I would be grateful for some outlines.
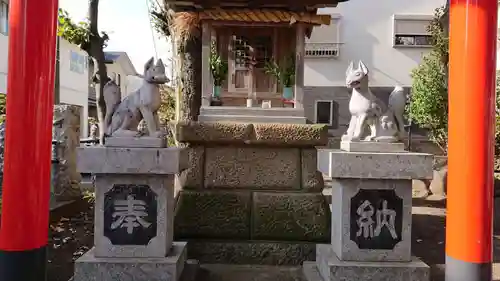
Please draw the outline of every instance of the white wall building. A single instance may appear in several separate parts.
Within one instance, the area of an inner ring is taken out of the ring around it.
[[[128,95],[131,91],[135,90],[136,85],[134,85],[134,77],[138,74],[135,68],[126,52],[120,52],[117,51],[113,52],[105,52],[105,56],[107,65],[107,72],[109,77],[114,80],[120,86],[122,94],[122,98]]]
[[[115,80],[116,83],[120,86],[123,98],[138,87],[136,85],[137,73],[127,53],[125,52],[104,52],[105,56],[108,77]],[[89,116],[97,119],[96,90],[93,84],[89,84]],[[93,72],[97,71],[97,63],[93,60],[91,60],[89,69]]]
[[[88,75],[87,54],[76,46],[68,42],[61,38],[59,42],[60,46],[59,59],[60,74],[59,78],[60,88],[59,95],[60,103],[81,106],[81,136],[85,138],[88,134]],[[0,93],[7,93],[8,51],[8,0],[0,0]]]
[[[350,61],[357,63],[360,59],[367,65],[370,71],[370,86],[375,93],[383,98],[388,96],[394,86],[399,85],[406,87],[411,87],[410,71],[419,64],[423,55],[430,51],[429,41],[430,37],[425,28],[433,17],[435,9],[445,4],[446,0],[386,0],[384,1],[350,1],[341,3],[335,8],[323,8],[318,11],[322,14],[328,14],[332,16],[332,23],[328,26],[315,27],[310,38],[306,40],[305,83],[304,105],[306,116],[310,122],[330,124],[332,131],[335,135],[341,135],[346,129],[350,116],[348,108],[349,93],[345,86],[345,71]]]
[[[77,105],[81,107],[80,126],[81,137],[88,137],[88,94],[89,86],[88,61],[88,57],[86,52],[82,50],[77,46],[61,38],[59,40],[59,81],[60,85],[59,89],[59,103],[64,104]]]
[[[7,59],[8,39],[7,35],[8,35],[8,0],[0,0],[0,93],[6,93],[6,80],[8,60]]]

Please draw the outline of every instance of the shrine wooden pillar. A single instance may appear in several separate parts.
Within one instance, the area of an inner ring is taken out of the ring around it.
[[[8,94],[7,105],[5,152],[0,239],[0,281],[36,281],[45,280],[46,272],[46,249],[48,237],[52,126],[56,45],[56,32],[58,9],[58,0],[11,0],[9,15],[9,50],[7,90]]]
[[[295,108],[303,108],[303,99],[304,77],[304,66],[305,44],[305,28],[304,24],[300,23],[296,23],[296,41],[295,39],[296,44],[295,65],[295,72],[294,105]]]
[[[211,44],[211,27],[210,23],[206,22],[202,22],[202,74],[201,72],[202,78],[202,107],[210,106],[211,95],[213,87],[212,84],[210,64]]]
[[[498,0],[451,0],[450,9],[450,50],[449,73],[449,127],[447,217],[446,226],[446,281],[492,281],[492,275],[493,179],[495,108],[496,43]]]

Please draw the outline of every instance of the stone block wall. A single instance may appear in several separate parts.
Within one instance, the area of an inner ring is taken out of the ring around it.
[[[317,155],[315,146],[324,146],[328,141],[327,127],[322,125],[218,123],[180,123],[175,125],[173,131],[178,141],[190,147],[189,159],[191,167],[178,177],[178,187],[180,191],[176,208],[175,229],[176,240],[190,240],[187,254],[204,262],[223,263],[291,264],[297,264],[305,260],[314,258],[314,243],[330,241],[330,209],[321,192],[324,186],[323,178],[317,170]]]

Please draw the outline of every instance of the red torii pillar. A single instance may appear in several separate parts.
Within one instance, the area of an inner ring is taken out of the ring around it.
[[[10,0],[8,80],[7,85],[7,114],[5,144],[5,156],[0,237],[0,281],[35,281],[46,280],[46,249],[48,237],[50,185],[51,147],[56,45],[56,36],[58,0]]]
[[[450,50],[449,73],[449,130],[448,165],[448,188],[446,234],[446,281],[492,281],[493,200],[493,172],[494,150],[496,46],[498,0],[451,0],[450,11]]]

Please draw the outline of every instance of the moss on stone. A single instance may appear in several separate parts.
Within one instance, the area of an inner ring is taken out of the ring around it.
[[[254,124],[255,130],[256,142],[261,143],[272,144],[277,145],[281,144],[303,146],[313,146],[326,145],[328,142],[328,133],[327,126],[321,125],[290,124],[266,124]]]
[[[326,125],[292,124],[280,124],[258,123],[254,124],[246,123],[233,123],[191,122],[180,122],[171,124],[172,131],[177,141],[188,143],[206,143],[211,142],[218,143],[261,144],[265,144],[283,146],[325,146],[328,142],[328,130]]]
[[[178,142],[195,143],[218,142],[242,143],[252,137],[249,136],[253,133],[253,128],[252,124],[238,123],[212,123],[190,122],[180,122],[176,123],[171,123],[170,127],[175,137]]]
[[[253,195],[252,222],[253,226],[252,233],[252,239],[267,240],[301,241],[318,242],[327,242],[330,238],[330,223],[331,217],[329,207],[324,197],[321,193],[296,193],[288,192],[278,193],[256,192]]]
[[[174,231],[177,240],[192,239],[200,238],[207,239],[250,239],[250,202],[251,200],[250,193],[241,192],[219,191],[189,191],[185,190],[180,193],[178,201],[174,223],[175,226]]]

